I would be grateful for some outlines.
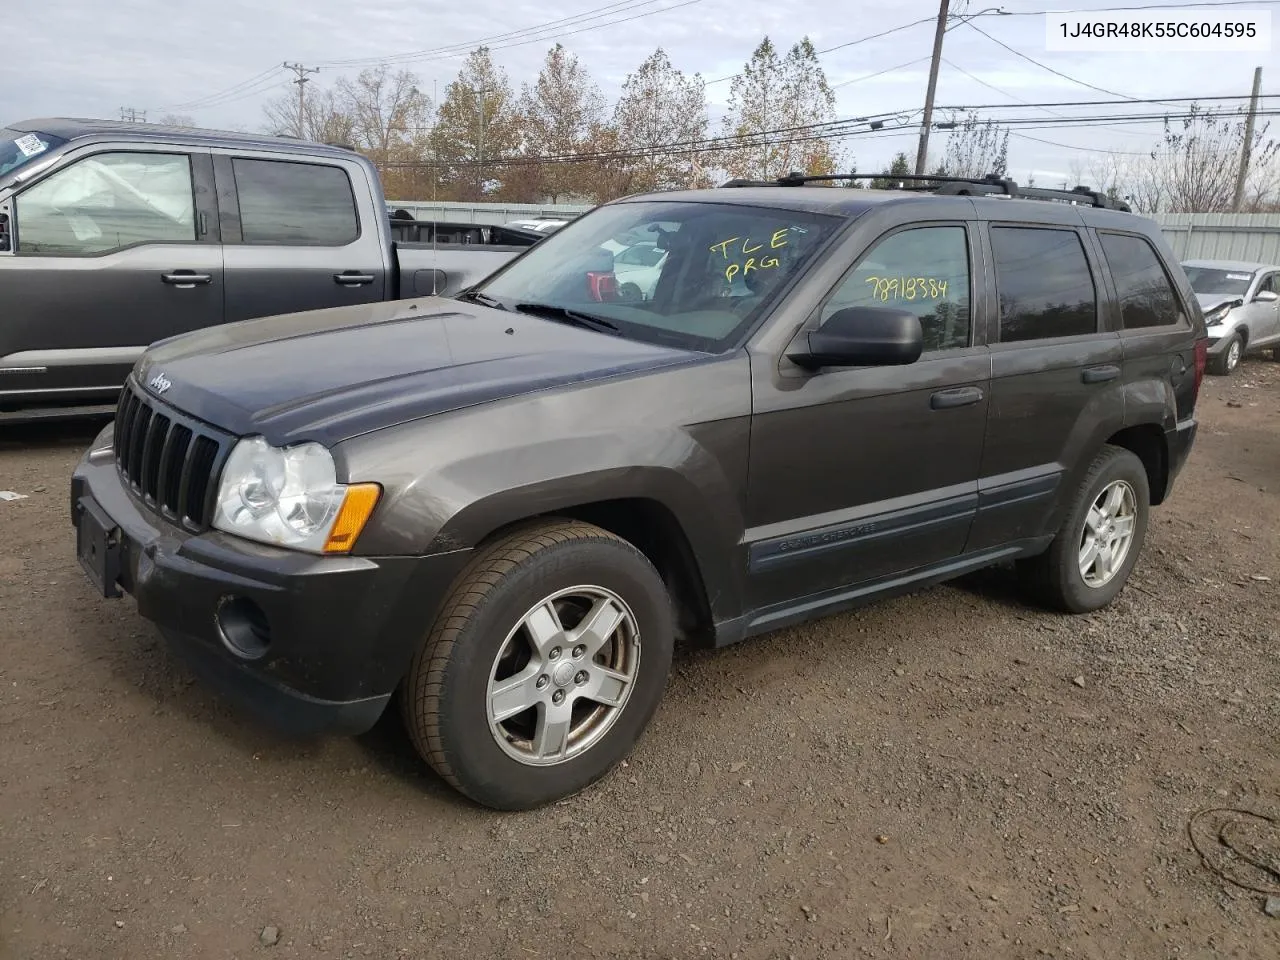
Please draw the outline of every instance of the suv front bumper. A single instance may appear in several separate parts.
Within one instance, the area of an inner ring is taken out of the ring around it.
[[[426,557],[317,556],[255,543],[212,530],[195,536],[172,526],[141,505],[120,479],[110,447],[109,426],[78,465],[71,480],[71,516],[77,531],[77,554],[90,580],[105,597],[132,595],[142,616],[156,624],[177,653],[218,692],[283,731],[296,734],[353,734],[368,730],[380,718],[419,644],[425,639],[440,603],[471,551],[463,550]]]

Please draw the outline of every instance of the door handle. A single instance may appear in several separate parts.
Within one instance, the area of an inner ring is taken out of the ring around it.
[[[1120,374],[1120,367],[1113,365],[1102,365],[1085,368],[1082,372],[1082,381],[1087,384],[1107,382],[1116,379]]]
[[[930,407],[935,410],[961,407],[979,403],[984,397],[983,391],[977,387],[967,387],[934,392],[930,398]]]
[[[181,288],[189,288],[199,285],[206,285],[212,283],[213,277],[209,274],[200,274],[187,270],[178,270],[171,273],[162,274],[161,279],[163,283],[177,286]]]
[[[365,285],[373,283],[375,279],[374,275],[357,273],[352,271],[334,274],[334,279],[338,284],[346,286],[354,286]]]

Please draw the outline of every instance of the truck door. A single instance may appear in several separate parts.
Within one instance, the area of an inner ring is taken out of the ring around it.
[[[233,321],[384,300],[387,296],[387,254],[389,244],[385,210],[378,210],[370,199],[364,167],[338,158],[324,159],[227,155],[214,157],[222,222],[227,290],[227,319]]]
[[[69,402],[112,402],[137,357],[154,341],[223,321],[222,255],[218,240],[211,160],[206,150],[140,146],[121,148],[101,146],[24,187],[11,201],[14,254],[0,257],[0,404],[53,405]]]

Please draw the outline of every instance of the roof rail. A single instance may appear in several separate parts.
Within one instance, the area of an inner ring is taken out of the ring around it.
[[[899,183],[898,189],[925,191],[941,195],[973,195],[1042,200],[1086,205],[1125,212],[1132,212],[1128,202],[1113,199],[1098,191],[1085,186],[1077,186],[1069,191],[1032,187],[1021,187],[1015,181],[992,174],[979,178],[968,178],[934,175],[896,174],[856,174],[805,175],[793,172],[774,180],[733,179],[721,184],[723,188],[761,186],[802,186],[809,183],[879,179]]]

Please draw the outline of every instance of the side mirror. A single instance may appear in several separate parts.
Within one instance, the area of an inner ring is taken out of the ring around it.
[[[1275,302],[1280,299],[1280,295],[1273,291],[1261,291],[1255,294],[1254,301],[1266,303]]]
[[[893,308],[871,307],[849,307],[832,314],[820,328],[807,334],[787,355],[790,360],[807,369],[817,369],[828,366],[869,366],[902,365],[914,363],[923,351],[923,331],[918,317],[909,311]]]

